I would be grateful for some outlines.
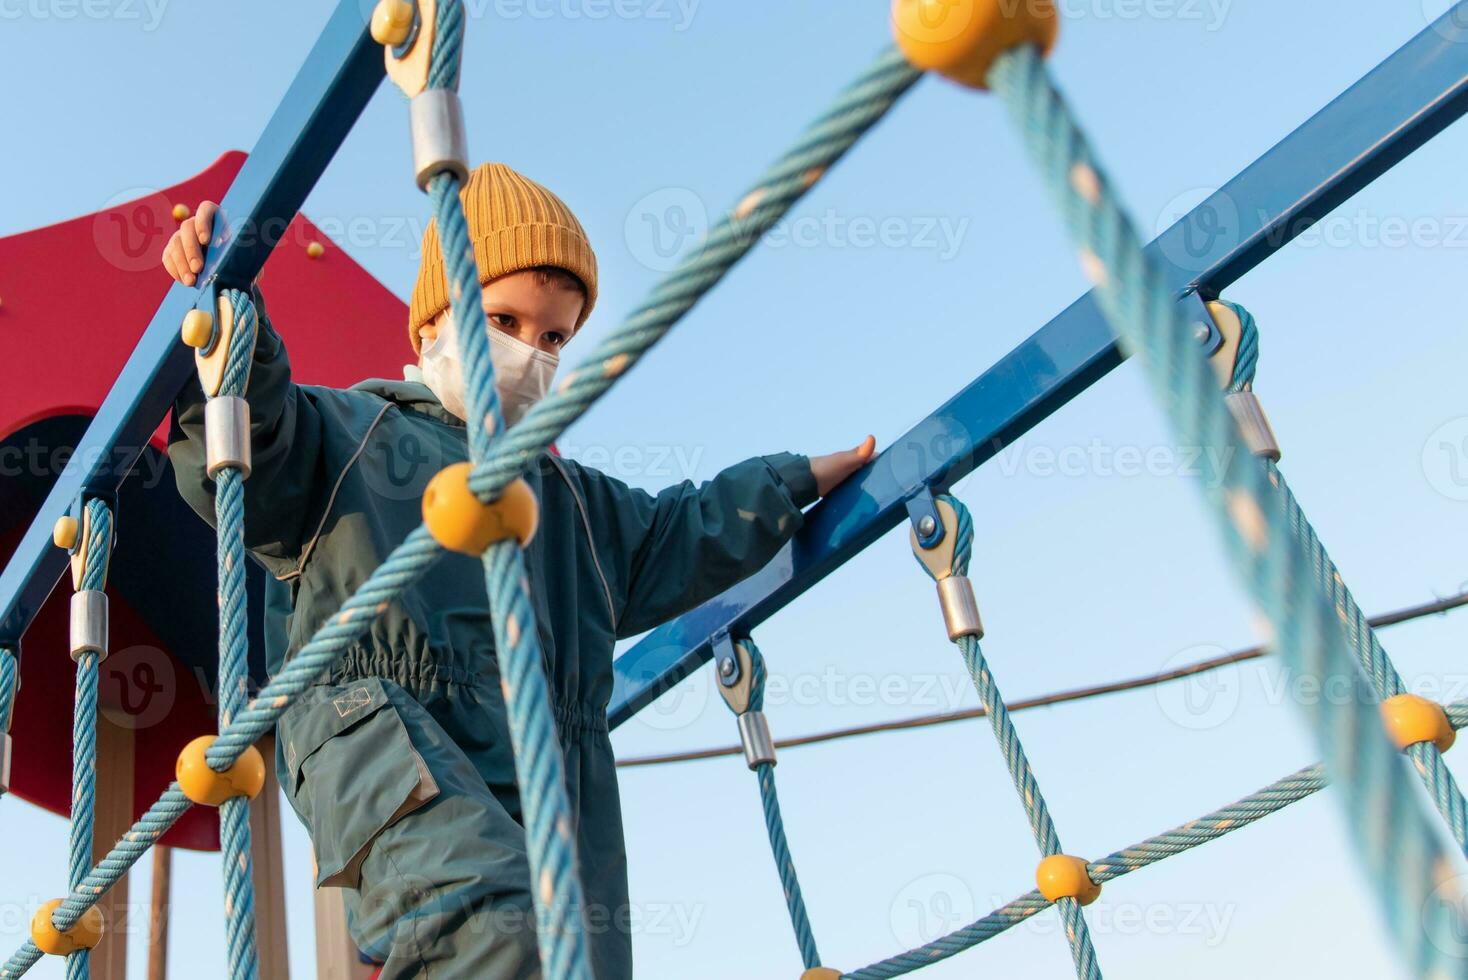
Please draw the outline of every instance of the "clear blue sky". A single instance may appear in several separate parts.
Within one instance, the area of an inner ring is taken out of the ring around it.
[[[562,441],[572,454],[609,460],[614,474],[653,488],[771,450],[830,451],[873,431],[883,446],[1075,298],[1085,286],[1055,217],[994,100],[926,80],[734,275]],[[650,223],[719,214],[888,39],[884,2],[473,1],[463,88],[473,157],[510,162],[560,192],[585,222],[602,262],[602,300],[587,333],[604,335],[658,278]],[[1467,130],[1458,125],[1347,205],[1326,226],[1243,280],[1230,294],[1258,314],[1264,339],[1258,388],[1276,427],[1296,491],[1368,612],[1456,591],[1468,576],[1460,542],[1466,517],[1463,270],[1468,254]],[[985,650],[1009,699],[1153,671],[1261,639],[1138,370],[1120,369],[958,489],[976,515],[975,579],[989,632]],[[169,184],[202,169],[224,149],[250,147],[330,11],[326,2],[216,4],[131,0],[0,0],[0,60],[7,74],[0,235],[95,210],[126,189]],[[1071,0],[1054,67],[1144,230],[1238,171],[1447,8],[1443,0],[1282,4],[1260,0]],[[1031,887],[1035,850],[987,725],[976,723],[785,752],[779,770],[787,828],[826,962],[851,969],[964,922]],[[1103,968],[1115,976],[1398,976],[1329,791],[1239,834],[1110,885],[1089,914]],[[1310,739],[1269,663],[1216,676],[1208,711],[1189,710],[1186,687],[1133,693],[1016,716],[1068,851],[1096,857],[1222,805],[1314,760]],[[633,901],[645,916],[635,946],[640,976],[797,977],[800,966],[765,843],[753,776],[730,759],[623,773]],[[781,694],[767,709],[778,736],[967,706],[975,702],[902,531],[888,536],[758,631]],[[406,296],[416,265],[416,239],[396,229],[427,214],[410,178],[405,105],[384,87],[304,208],[389,287]],[[18,944],[34,904],[61,891],[66,855],[64,821],[9,799],[0,804],[0,942]],[[173,959],[180,977],[222,974],[222,904],[217,855],[184,855],[178,864]],[[703,675],[614,736],[622,755],[725,744],[735,731]],[[1468,697],[1468,620],[1446,618],[1391,630],[1386,643],[1414,691]],[[923,975],[1067,977],[1072,967],[1053,912]],[[296,976],[311,976],[309,861],[294,818],[287,852]],[[1138,474],[1119,450],[1175,461]]]

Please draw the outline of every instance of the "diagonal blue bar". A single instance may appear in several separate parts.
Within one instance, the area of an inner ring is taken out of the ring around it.
[[[187,310],[211,301],[214,283],[243,286],[252,282],[278,240],[384,77],[382,48],[370,38],[363,6],[358,0],[341,0],[225,197],[199,287],[174,286],[166,296],[77,447],[73,459],[82,465],[65,468],[0,576],[0,644],[15,646],[66,566],[67,554],[51,544],[51,527],[83,490],[93,493],[113,492],[193,371],[192,351],[181,344],[178,329]]]
[[[942,492],[1118,365],[1123,357],[1091,294],[1073,304],[898,440],[852,480],[812,508],[799,535],[760,573],[682,617],[655,630],[617,660],[609,721],[615,728],[710,659],[713,635],[747,633],[906,518],[905,500],[925,487]],[[1176,291],[1220,292],[1468,111],[1468,0],[1463,0],[1161,235],[1148,249],[1163,261]]]

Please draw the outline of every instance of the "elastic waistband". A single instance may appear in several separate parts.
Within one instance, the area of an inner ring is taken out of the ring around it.
[[[558,731],[562,735],[573,733],[583,734],[588,733],[609,735],[609,728],[605,709],[582,702],[573,702],[561,703],[555,700],[553,695],[553,712]]]
[[[357,647],[348,650],[334,662],[328,674],[330,684],[342,684],[369,677],[376,677],[391,681],[416,695],[427,694],[447,685],[479,685],[488,682],[487,676],[463,667],[439,663],[424,658]]]
[[[502,696],[491,676],[484,673],[416,657],[354,647],[344,653],[333,665],[320,683],[342,685],[370,677],[391,681],[419,700],[425,700],[453,685],[487,688],[483,696],[498,698]],[[554,721],[561,736],[592,734],[609,736],[609,727],[604,707],[585,702],[563,701],[552,693],[552,706]]]

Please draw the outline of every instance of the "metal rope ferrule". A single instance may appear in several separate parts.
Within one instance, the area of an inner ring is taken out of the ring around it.
[[[1251,389],[1228,393],[1225,398],[1227,406],[1241,431],[1245,443],[1254,456],[1277,462],[1282,458],[1280,448],[1267,417],[1257,396]]]
[[[982,639],[984,631],[971,579],[961,575],[951,575],[937,580],[937,591],[949,640],[955,641],[964,635]]]
[[[248,402],[241,396],[219,396],[206,401],[205,412],[206,473],[213,479],[221,469],[230,468],[239,470],[242,478],[248,478],[251,472],[250,415]]]
[[[99,662],[106,658],[108,650],[108,600],[105,592],[97,589],[87,589],[74,592],[70,604],[70,655],[73,661],[79,661],[82,655],[89,652],[96,654]]]
[[[430,180],[441,173],[447,172],[456,176],[460,184],[468,181],[467,142],[461,101],[456,91],[444,88],[429,88],[415,95],[410,102],[410,123],[415,179],[420,190],[426,191]]]
[[[751,710],[737,716],[737,725],[747,765],[750,770],[755,770],[763,764],[775,765],[777,760],[770,728],[762,710]]]
[[[0,738],[0,796],[4,796],[8,792],[10,780],[13,740],[9,733],[4,733]]]

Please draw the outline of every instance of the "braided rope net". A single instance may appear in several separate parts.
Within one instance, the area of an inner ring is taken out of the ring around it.
[[[1097,886],[1242,828],[1325,787],[1327,773],[1342,788],[1352,832],[1403,955],[1419,975],[1468,976],[1468,962],[1450,957],[1432,938],[1461,929],[1460,896],[1447,878],[1451,856],[1413,794],[1409,769],[1415,769],[1462,850],[1468,847],[1468,805],[1431,742],[1408,747],[1409,767],[1384,735],[1377,701],[1403,692],[1401,679],[1276,466],[1250,455],[1182,315],[1126,215],[1038,51],[1020,46],[1001,55],[989,77],[1056,198],[1096,285],[1103,312],[1127,350],[1137,355],[1183,440],[1233,450],[1211,499],[1238,572],[1274,625],[1275,647],[1285,664],[1309,677],[1346,681],[1356,696],[1342,703],[1303,706],[1325,758],[1217,811],[1084,865]],[[440,233],[453,304],[468,385],[471,490],[488,503],[659,341],[921,76],[893,48],[848,87],[695,250],[550,394],[513,427],[504,431],[457,177],[440,173],[427,188]],[[521,789],[545,976],[590,978],[569,804],[522,555],[515,542],[500,542],[483,556]],[[246,693],[242,472],[226,466],[216,479],[221,609],[219,735],[205,756],[212,769],[227,770],[435,559],[441,547],[420,524],[252,700]],[[90,653],[78,657],[69,892],[51,918],[56,929],[68,930],[191,805],[175,782],[93,868],[90,843],[95,794],[96,659]],[[1041,855],[1061,855],[1059,835],[976,635],[955,639],[1015,783]],[[247,803],[241,797],[221,807],[230,976],[239,980],[257,976]],[[863,980],[900,976],[970,948],[1047,909],[1052,903],[1035,889],[936,941],[842,975]],[[807,969],[821,964],[779,808],[772,762],[756,766],[766,826],[802,959]],[[461,2],[440,2],[428,86],[457,89],[465,15]],[[247,291],[221,290],[239,326],[219,396],[243,394],[257,316]],[[1079,901],[1064,896],[1057,902],[1079,978],[1101,976]],[[1258,360],[1258,327],[1247,311],[1235,306],[1243,331],[1226,393],[1251,391]],[[87,588],[102,588],[112,516],[104,502],[92,500]],[[961,502],[945,497],[958,516],[952,575],[965,576],[972,551],[973,521]],[[13,653],[0,649],[0,730],[8,721],[18,673]],[[0,978],[21,976],[42,956],[29,940],[0,967]],[[755,678],[749,710],[761,711],[766,664],[750,642]],[[1454,730],[1468,725],[1468,700],[1444,709]],[[68,978],[87,975],[85,952],[68,957]]]

